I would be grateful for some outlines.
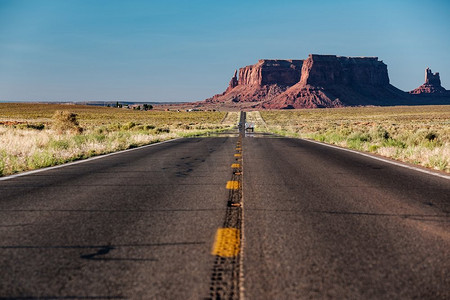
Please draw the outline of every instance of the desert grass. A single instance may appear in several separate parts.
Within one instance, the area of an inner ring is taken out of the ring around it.
[[[226,115],[222,121],[222,124],[231,125],[229,126],[237,125],[239,121],[239,116],[240,116],[239,112],[227,112]]]
[[[412,106],[410,107],[371,107],[328,109],[295,110],[289,111],[264,111],[260,113],[267,127],[257,127],[257,129],[287,136],[311,139],[344,147],[373,153],[394,159],[450,173],[450,106]]]
[[[246,122],[251,123],[253,123],[255,127],[258,131],[268,131],[269,129],[266,123],[262,117],[260,112],[258,111],[254,111],[250,112],[247,112],[246,117]]]
[[[176,112],[154,111],[140,111],[123,109],[73,105],[19,104],[0,103],[0,176],[51,166],[71,161],[131,148],[180,137],[194,136],[213,131],[226,130],[232,126],[221,123],[227,113],[221,112]]]

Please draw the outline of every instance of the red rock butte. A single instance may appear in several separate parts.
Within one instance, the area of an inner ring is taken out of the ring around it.
[[[235,71],[225,92],[216,95],[203,101],[194,103],[197,106],[204,106],[221,108],[264,109],[318,108],[369,105],[407,105],[430,104],[450,104],[450,95],[440,84],[439,73],[433,74],[427,70],[426,83],[419,89],[428,83],[427,87],[407,93],[390,84],[387,68],[386,64],[374,57],[342,57],[334,55],[324,55],[310,54],[306,60],[293,60],[265,59],[259,60],[256,64],[247,66]],[[432,96],[428,99],[413,97],[418,94],[435,95],[437,90],[441,91],[440,95],[447,96],[436,99]]]
[[[438,72],[434,73],[432,73],[431,69],[427,68],[425,71],[425,83],[419,87],[408,93],[418,95],[429,94],[444,95],[449,94],[449,91],[442,87],[441,84],[440,76]]]

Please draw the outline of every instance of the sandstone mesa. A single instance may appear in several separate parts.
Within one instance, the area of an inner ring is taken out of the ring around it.
[[[200,102],[193,103],[196,107],[253,109],[277,109],[318,108],[369,105],[412,105],[435,104],[450,104],[450,92],[441,86],[439,73],[434,74],[427,67],[424,85],[410,92],[405,92],[390,84],[387,68],[387,65],[376,57],[344,57],[333,55],[324,55],[310,54],[306,60],[291,60],[265,59],[259,60],[256,64],[247,66],[235,71],[225,92],[219,94]]]

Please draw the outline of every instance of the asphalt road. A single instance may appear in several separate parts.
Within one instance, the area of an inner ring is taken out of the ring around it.
[[[450,180],[418,172],[351,153],[296,139],[276,138],[246,138],[243,143],[244,153],[244,190],[245,234],[244,265],[245,294],[252,299],[450,299]]]
[[[214,257],[210,254],[216,231],[222,225],[227,205],[228,193],[224,186],[231,176],[231,168],[237,137],[182,139],[75,165],[0,182],[0,298],[27,299],[198,299],[209,295]]]
[[[206,299],[210,298],[285,299],[450,299],[450,240],[449,229],[450,181],[347,152],[300,140],[251,134],[241,139],[235,134],[204,138],[181,139],[78,164],[6,180],[0,183],[0,299]],[[219,229],[223,229],[224,248],[216,250]]]

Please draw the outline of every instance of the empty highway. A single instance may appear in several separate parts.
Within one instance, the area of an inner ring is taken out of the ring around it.
[[[450,299],[450,180],[308,141],[261,134],[240,135],[234,132],[208,137],[179,139],[62,167],[0,181],[0,299]]]

